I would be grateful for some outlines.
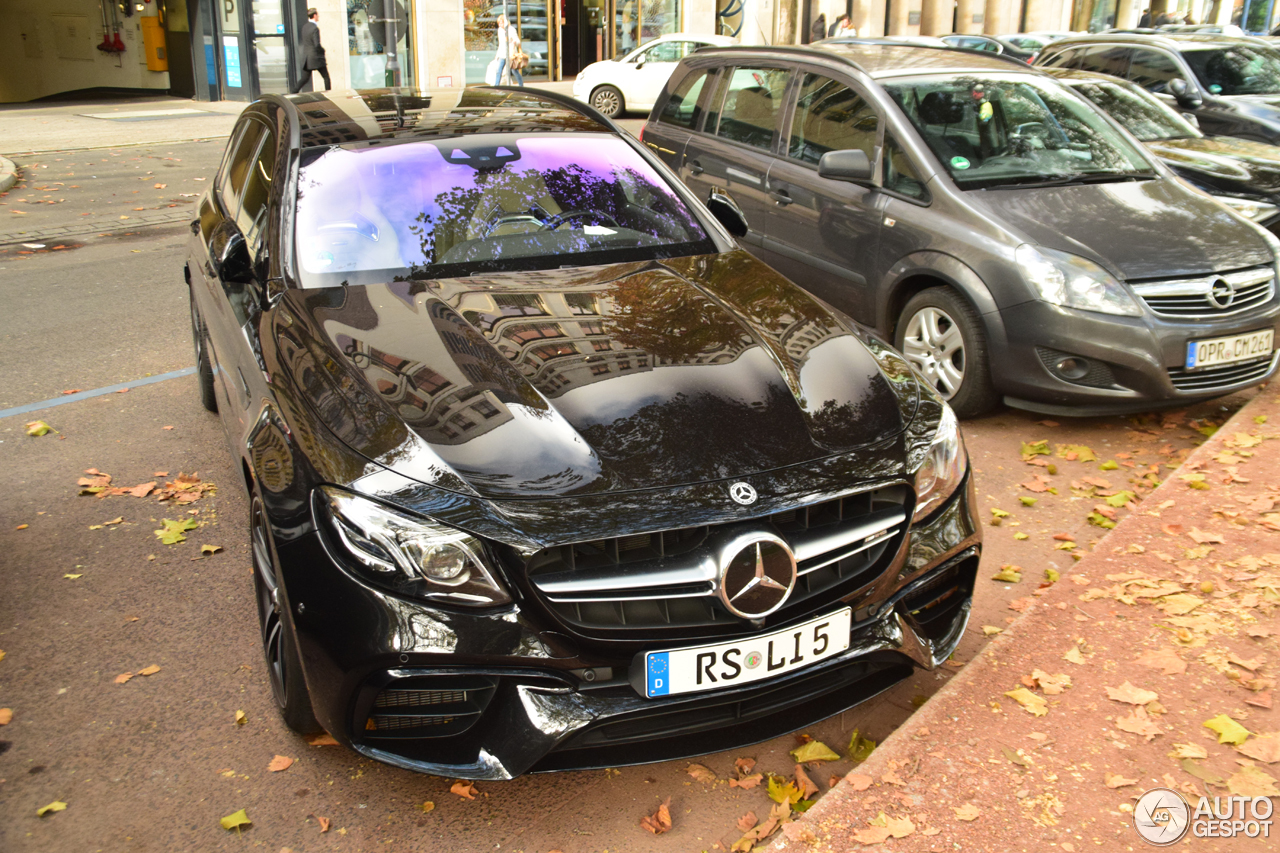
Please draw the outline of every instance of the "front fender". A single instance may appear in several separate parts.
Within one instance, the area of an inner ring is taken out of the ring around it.
[[[1005,327],[995,299],[982,279],[968,266],[954,256],[939,252],[921,251],[902,257],[886,274],[882,291],[886,297],[878,301],[877,328],[891,340],[898,320],[897,312],[911,297],[911,291],[920,289],[911,280],[925,277],[933,279],[952,288],[967,298],[983,319],[988,340],[994,350],[1008,343]]]

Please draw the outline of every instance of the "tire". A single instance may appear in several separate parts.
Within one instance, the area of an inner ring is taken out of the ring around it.
[[[989,412],[999,401],[991,380],[988,350],[984,326],[978,314],[963,297],[947,287],[934,287],[916,294],[903,309],[896,328],[895,344],[919,375],[950,404],[960,418],[973,418]]]
[[[606,117],[613,118],[620,116],[625,110],[625,100],[620,90],[610,85],[603,85],[592,91],[590,98],[590,105]]]
[[[205,409],[211,412],[218,412],[218,407],[213,374],[207,344],[207,331],[196,310],[193,298],[191,304],[193,344],[195,353],[197,376],[201,402]]]
[[[250,539],[261,639],[273,696],[282,719],[291,730],[300,734],[310,734],[322,730],[315,718],[303,674],[284,594],[279,585],[278,560],[264,505],[256,489],[251,487],[250,506]]]

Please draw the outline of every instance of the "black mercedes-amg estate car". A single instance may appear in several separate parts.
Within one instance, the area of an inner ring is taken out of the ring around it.
[[[646,762],[736,747],[808,725],[878,693],[918,667],[936,667],[955,647],[967,620],[980,547],[967,459],[954,414],[888,346],[735,246],[746,225],[732,201],[716,196],[704,207],[648,150],[590,108],[550,93],[487,88],[433,92],[386,91],[265,98],[244,110],[213,186],[200,202],[186,270],[203,403],[219,412],[250,496],[249,522],[261,632],[273,689],[285,722],[298,732],[322,727],[366,757],[439,775],[496,780],[534,771]]]

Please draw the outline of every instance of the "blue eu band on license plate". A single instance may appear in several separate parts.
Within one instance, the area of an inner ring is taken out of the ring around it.
[[[670,680],[669,653],[662,652],[648,654],[647,668],[648,694],[650,697],[668,695],[670,690]]]

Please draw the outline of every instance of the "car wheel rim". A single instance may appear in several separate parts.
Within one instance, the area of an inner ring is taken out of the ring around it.
[[[603,91],[596,94],[594,106],[598,111],[607,116],[613,116],[618,112],[620,107],[618,95],[611,91]]]
[[[284,628],[279,608],[278,584],[269,541],[269,527],[261,500],[255,497],[251,509],[251,548],[254,567],[255,587],[260,620],[262,642],[273,694],[280,707],[285,705],[287,672],[285,667],[284,642]]]
[[[903,344],[903,354],[912,365],[944,399],[950,400],[958,393],[965,376],[965,350],[959,326],[946,312],[934,307],[925,307],[908,319]]]

